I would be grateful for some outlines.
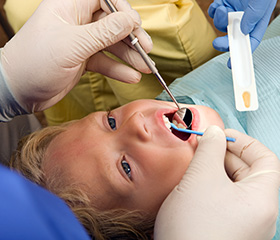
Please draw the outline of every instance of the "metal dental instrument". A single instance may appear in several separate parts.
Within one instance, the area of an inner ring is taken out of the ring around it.
[[[155,66],[155,65],[151,59],[143,49],[138,41],[137,37],[132,33],[130,33],[129,36],[131,43],[137,50],[141,56],[152,72],[156,77],[162,86],[164,88],[178,108],[178,111],[176,112],[179,116],[180,118],[184,119],[186,111],[186,108],[181,108],[175,98],[171,92]],[[117,10],[110,0],[104,0],[111,12],[117,12]]]

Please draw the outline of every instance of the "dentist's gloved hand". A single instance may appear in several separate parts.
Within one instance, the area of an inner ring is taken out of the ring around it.
[[[250,38],[252,50],[252,52],[255,50],[261,41],[268,25],[270,20],[271,15],[276,4],[277,0],[219,0],[215,0],[210,6],[208,10],[208,13],[211,18],[213,18],[215,27],[219,30],[223,32],[227,32],[228,18],[228,12],[237,11],[244,11],[244,15],[241,21],[241,30],[245,35],[250,34]],[[228,37],[226,36],[216,38],[213,42],[214,48],[220,51],[228,51],[229,49]]]
[[[280,184],[280,170],[279,161],[276,155],[255,139],[234,130],[226,130],[226,135],[237,139],[235,143],[228,142],[228,150],[226,153],[226,144],[225,135],[223,131],[217,127],[209,127],[200,141],[194,157],[189,167],[180,183],[169,195],[161,207],[156,219],[155,228],[155,240],[183,240],[187,239],[198,240],[214,240],[218,239],[237,240],[260,240],[271,239],[275,233],[276,220],[278,211],[278,191]]]
[[[122,41],[134,30],[134,34],[138,37],[140,43],[147,53],[152,49],[152,40],[140,26],[141,22],[140,17],[125,0],[112,0],[119,12],[111,14],[104,0],[82,0],[78,1],[64,0],[44,0],[35,12],[14,38],[7,43],[1,52],[1,62],[6,83],[19,104],[29,112],[40,111],[52,106],[68,93],[79,80],[82,74],[87,70],[101,73],[113,78],[126,82],[138,82],[142,76],[139,72],[107,57],[101,50],[107,50],[142,72],[149,73],[150,71],[140,56],[133,48]]]

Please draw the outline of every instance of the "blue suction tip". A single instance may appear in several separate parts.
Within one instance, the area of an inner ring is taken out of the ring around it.
[[[175,124],[171,123],[170,123],[172,128],[176,129],[178,131],[187,133],[192,134],[194,134],[202,136],[204,133],[204,132],[195,131],[188,129],[178,128]],[[231,142],[235,142],[236,140],[235,138],[227,137],[226,136],[226,140]]]

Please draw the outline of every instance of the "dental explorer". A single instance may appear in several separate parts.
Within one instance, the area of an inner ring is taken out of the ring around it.
[[[156,77],[162,86],[166,91],[169,95],[178,108],[177,112],[176,112],[181,119],[183,119],[184,122],[188,122],[184,119],[186,118],[186,114],[187,108],[183,107],[184,108],[180,107],[178,103],[166,84],[164,80],[159,73],[155,65],[151,59],[141,46],[139,42],[138,43],[138,38],[132,33],[130,33],[129,36],[131,43],[137,50],[149,68]],[[110,0],[104,0],[111,12],[117,12],[117,10],[113,4]],[[187,125],[188,128],[191,124],[188,127]]]

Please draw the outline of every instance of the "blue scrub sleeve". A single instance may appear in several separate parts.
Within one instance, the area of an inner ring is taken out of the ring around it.
[[[1,239],[12,240],[24,239],[57,240],[70,239],[77,240],[90,239],[85,230],[65,203],[57,197],[44,189],[27,180],[20,175],[0,165],[0,174],[1,178],[0,185],[0,231]]]
[[[0,122],[4,122],[9,121],[16,116],[19,115],[27,114],[28,112],[19,105],[13,96],[5,80],[3,73],[2,65],[0,65]]]

